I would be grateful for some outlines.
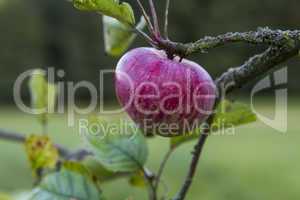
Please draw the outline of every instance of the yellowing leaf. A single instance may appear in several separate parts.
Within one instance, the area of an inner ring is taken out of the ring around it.
[[[34,174],[35,174],[37,170],[42,169],[54,169],[59,158],[59,154],[58,151],[54,145],[51,141],[47,136],[41,136],[31,135],[26,139],[25,144],[26,152]]]
[[[128,3],[124,2],[120,2],[117,0],[73,0],[73,3],[76,8],[80,10],[91,11],[99,12],[100,13],[114,18],[125,24],[132,26],[134,26],[135,22],[135,19],[134,14],[132,8]]]
[[[111,17],[105,16],[103,16],[103,21],[104,39],[105,49],[106,53],[112,56],[118,56],[125,52],[129,47],[136,37],[136,34],[131,30],[133,29],[123,24],[117,20]],[[142,29],[144,28],[146,24],[145,20],[142,16],[141,19],[136,28],[138,29]]]

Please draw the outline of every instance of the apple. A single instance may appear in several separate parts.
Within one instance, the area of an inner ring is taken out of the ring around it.
[[[169,59],[164,51],[146,47],[134,49],[126,53],[119,61],[116,68],[115,77],[115,87],[117,96],[121,105],[135,123],[143,130],[146,135],[159,135],[168,137],[182,135],[192,130],[206,120],[211,113],[214,105],[216,94],[215,84],[209,74],[201,66],[194,62],[176,57],[173,59]]]

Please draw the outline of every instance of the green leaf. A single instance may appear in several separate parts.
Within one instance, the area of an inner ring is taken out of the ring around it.
[[[104,39],[105,49],[106,53],[112,56],[118,56],[122,54],[127,50],[134,40],[136,38],[136,34],[131,30],[133,29],[121,23],[117,20],[113,18],[107,16],[103,16],[103,21]],[[140,30],[144,28],[146,24],[145,20],[142,16],[137,26],[137,29],[141,29]]]
[[[103,199],[101,192],[97,186],[93,182],[93,181],[88,178],[77,172],[66,169],[62,169],[61,171],[50,174],[44,178],[38,187],[34,189],[30,200],[46,200],[50,199],[61,200],[68,200],[72,199],[85,200],[99,200]]]
[[[107,169],[114,172],[132,172],[142,168],[147,160],[148,152],[147,144],[143,135],[138,128],[134,128],[128,132],[122,127],[113,123],[110,124],[105,122],[97,121],[90,121],[89,126],[95,127],[95,123],[103,128],[100,131],[87,133],[86,136],[89,146],[94,154],[96,159]],[[89,128],[90,131],[93,128]]]
[[[108,170],[101,164],[97,161],[96,160],[91,158],[88,158],[84,160],[82,164],[98,179],[101,183],[108,181],[114,180],[115,179],[124,177],[130,175],[130,173],[122,172],[115,172]]]
[[[217,131],[222,128],[230,128],[234,126],[237,126],[246,124],[254,122],[257,120],[256,116],[247,105],[244,104],[239,102],[231,102],[227,100],[225,100],[221,102],[217,108],[217,113],[213,121],[212,125],[213,131]]]
[[[29,81],[29,87],[31,95],[31,101],[32,107],[39,115],[39,119],[41,123],[45,123],[47,120],[47,114],[48,112],[52,112],[54,109],[56,100],[57,88],[55,84],[48,83],[46,79],[45,78],[45,73],[41,70],[38,69],[33,71],[31,77]]]
[[[225,129],[254,122],[256,121],[256,116],[251,110],[248,106],[242,103],[235,102],[231,102],[227,100],[223,100],[218,106],[216,110],[216,114],[214,118],[213,122],[211,126],[211,132],[215,132],[221,130],[225,131]],[[180,136],[174,137],[170,139],[170,144],[171,148],[175,148],[186,142],[193,140],[198,138],[201,133],[202,127],[198,127],[200,128],[197,128],[191,132],[184,135],[185,136]]]
[[[109,16],[114,18],[127,25],[134,26],[135,22],[134,12],[133,12],[132,8],[128,3],[124,2],[119,2],[119,0],[73,0],[73,3],[76,8],[80,10],[89,11],[93,11],[101,13],[101,14]]]
[[[186,134],[182,136],[180,136],[172,137],[170,140],[170,148],[173,149],[174,149],[185,143],[193,140],[198,138],[201,133],[201,130],[197,128],[198,129],[196,129],[191,133]]]
[[[27,137],[25,143],[25,147],[28,159],[31,165],[32,171],[34,175],[38,175],[35,173],[40,169],[54,169],[59,158],[59,154],[58,151],[50,139],[46,136],[42,136],[30,135],[32,136]]]

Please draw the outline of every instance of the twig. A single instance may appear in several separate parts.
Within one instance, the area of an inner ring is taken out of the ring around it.
[[[167,40],[168,38],[168,20],[169,10],[170,4],[170,0],[166,0],[165,16],[164,31],[164,35]]]
[[[151,33],[155,30],[154,29],[150,19],[144,7],[140,1],[141,0],[137,0],[137,2],[141,10],[142,14],[146,21],[147,25],[148,28]]]
[[[293,42],[293,40],[299,40],[300,32],[299,30],[293,31],[272,30],[268,28],[260,28],[256,31],[252,31],[240,33],[239,32],[233,33],[228,33],[214,37],[206,37],[197,41],[193,43],[187,44],[188,48],[186,50],[188,55],[199,51],[204,52],[210,49],[217,47],[222,46],[229,43],[241,42],[245,42],[253,44],[262,44],[270,46],[280,46],[288,44]]]
[[[216,79],[215,84],[221,89],[226,88],[226,94],[232,91],[235,89],[239,88],[252,81],[258,77],[266,73],[279,64],[297,55],[300,49],[300,45],[299,43],[293,47],[271,47],[261,54],[256,55],[252,57],[242,65],[238,67],[229,69],[227,72],[223,73],[220,77]]]
[[[6,140],[10,141],[15,142],[21,143],[25,141],[25,136],[24,136],[20,134],[15,132],[11,132],[4,130],[0,129],[0,138]]]
[[[196,172],[197,166],[205,143],[208,136],[210,130],[208,129],[206,129],[204,133],[200,135],[200,136],[197,143],[194,148],[194,150],[192,153],[193,155],[191,163],[190,162],[188,173],[182,185],[180,190],[176,196],[173,200],[183,200],[185,197],[192,183],[194,176]]]
[[[142,167],[142,170],[145,178],[148,183],[149,196],[149,200],[157,200],[157,194],[155,189],[154,184],[155,175],[148,169],[144,167]]]
[[[153,2],[153,0],[149,0],[150,10],[151,8],[151,13],[153,21],[154,26],[154,30],[156,38],[159,38],[160,36],[160,31],[159,27],[157,14],[155,6]]]
[[[23,135],[19,133],[8,131],[1,129],[0,130],[0,139],[2,139],[14,142],[20,143],[24,143],[26,139],[27,138]],[[69,150],[68,150],[60,145],[56,144],[55,145],[59,152],[62,157],[66,157],[70,154]]]
[[[252,44],[256,44],[270,46],[275,46],[279,47],[284,45],[288,45],[292,46],[296,44],[294,43],[300,41],[300,30],[289,31],[289,30],[285,31],[279,30],[272,30],[268,28],[260,28],[256,31],[242,32],[243,33],[238,32],[232,33],[232,32],[213,37],[207,36],[192,43],[185,43],[175,42],[168,40],[161,41],[161,48],[173,49],[173,53],[177,55],[182,55],[187,56],[192,54],[198,52],[204,53],[211,49],[218,47],[223,46],[227,44],[239,42],[244,42]]]
[[[135,28],[132,30],[143,38],[153,46],[156,47],[157,45],[157,43],[151,39],[148,35],[141,30],[135,27]]]

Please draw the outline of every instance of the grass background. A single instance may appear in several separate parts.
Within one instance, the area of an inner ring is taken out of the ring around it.
[[[289,100],[288,113],[288,134],[282,134],[259,122],[237,128],[234,136],[211,136],[206,144],[197,175],[187,198],[189,200],[196,200],[200,199],[207,200],[264,200],[268,199],[277,200],[287,199],[300,200],[300,153],[299,144],[300,140],[299,127],[300,106],[298,97]],[[0,192],[12,192],[29,189],[32,185],[31,173],[23,151],[23,145],[0,141]],[[178,149],[168,163],[164,179],[169,191],[169,196],[174,195],[183,181],[190,159],[190,153],[194,142],[190,142]],[[32,115],[24,114],[13,107],[0,107],[0,127],[10,130],[18,131],[22,133],[38,133],[42,130]],[[80,138],[76,127],[71,128],[67,127],[67,119],[65,115],[56,115],[51,117],[49,128],[55,142],[64,144],[71,148],[76,148],[80,143]],[[144,189],[129,187],[126,178],[108,183],[103,183],[102,188],[108,200],[121,200],[129,198],[136,200],[142,200],[147,198]],[[150,155],[147,165],[152,170],[157,170],[161,159],[168,146],[168,140],[163,138],[149,139]],[[257,102],[255,106],[259,112],[271,116],[274,109],[274,104],[271,100],[265,99]],[[110,116],[111,120],[116,120],[124,115]]]

